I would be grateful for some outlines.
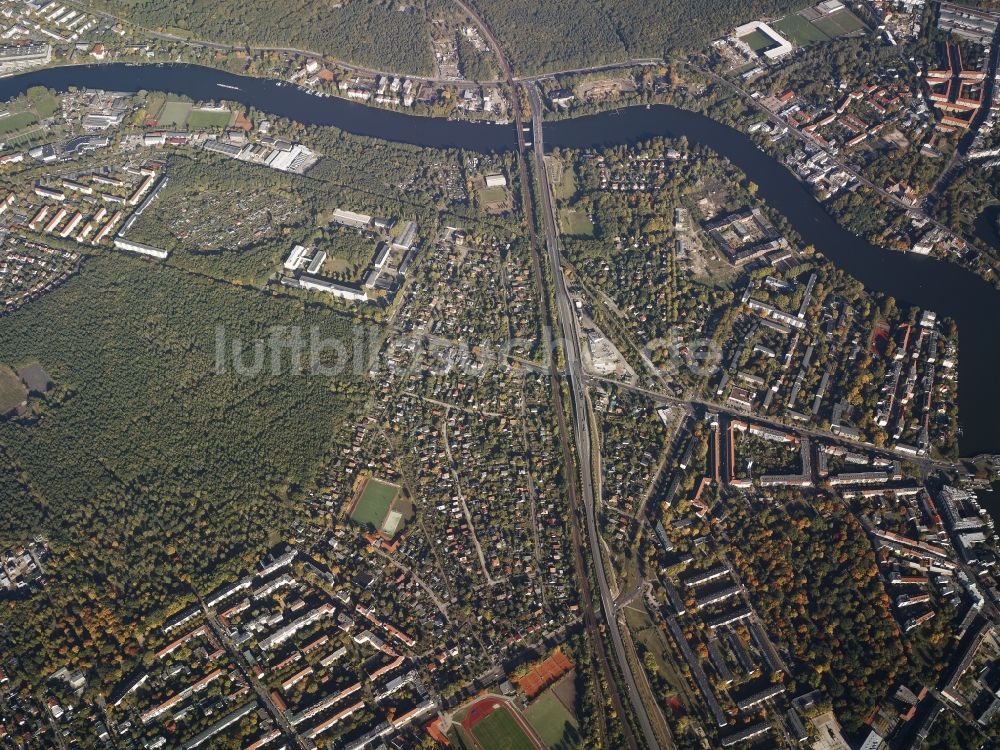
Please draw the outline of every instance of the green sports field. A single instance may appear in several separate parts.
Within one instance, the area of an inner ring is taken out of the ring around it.
[[[188,116],[191,111],[193,106],[190,102],[168,99],[164,104],[160,111],[155,118],[157,122],[158,126],[176,129],[181,129],[185,127],[187,122]]]
[[[508,194],[506,189],[502,187],[484,187],[479,192],[480,201],[485,205],[498,204],[506,202]]]
[[[363,492],[350,516],[351,520],[362,525],[370,525],[377,529],[381,528],[383,522],[398,491],[397,486],[370,477],[366,482]]]
[[[544,692],[539,698],[526,709],[525,716],[532,728],[551,750],[556,748],[567,749],[577,747],[580,739],[577,723],[555,695],[551,689]]]
[[[498,708],[474,725],[472,732],[476,740],[484,750],[536,750],[535,745],[508,710],[502,708]]]
[[[751,50],[758,54],[760,54],[774,47],[778,46],[774,40],[760,31],[755,30],[739,38],[749,46]]]
[[[816,27],[831,37],[837,37],[857,32],[866,29],[865,24],[855,15],[849,9],[844,9],[819,19],[815,23]]]
[[[228,126],[232,118],[232,113],[228,110],[206,109],[193,109],[188,116],[187,124],[190,129],[215,128],[224,128]]]
[[[791,14],[771,24],[773,28],[793,42],[801,46],[807,45],[811,43],[829,41],[830,37],[813,24],[798,14]]]

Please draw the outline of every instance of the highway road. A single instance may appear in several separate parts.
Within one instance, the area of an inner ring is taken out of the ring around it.
[[[564,373],[570,389],[575,438],[580,475],[580,491],[583,497],[591,559],[600,592],[601,607],[628,696],[646,744],[650,749],[660,747],[630,665],[618,622],[615,599],[610,590],[600,544],[600,535],[596,514],[589,414],[579,338],[576,325],[576,315],[569,295],[561,265],[561,255],[557,227],[553,210],[545,161],[541,102],[537,88],[533,84],[527,88],[532,111],[534,145],[539,181],[539,200],[543,217],[552,280],[554,287],[559,326],[565,349]]]
[[[533,275],[538,297],[539,310],[546,332],[543,344],[549,368],[552,404],[557,419],[571,511],[569,515],[571,540],[575,571],[581,599],[581,611],[603,682],[599,679],[594,679],[595,705],[599,743],[607,745],[609,734],[606,711],[605,691],[618,717],[625,718],[615,676],[611,670],[593,602],[583,549],[579,518],[579,498],[575,485],[575,472],[562,400],[562,383],[548,332],[553,320],[540,257],[532,197],[532,182],[527,163],[528,146],[525,135],[520,84],[515,81],[510,63],[503,49],[487,24],[465,0],[453,0],[471,18],[492,48],[499,68],[503,73],[510,94],[517,141],[517,156],[522,208],[529,236]],[[640,750],[630,723],[626,719],[620,728],[630,750]],[[547,195],[547,180],[542,181],[543,194]]]

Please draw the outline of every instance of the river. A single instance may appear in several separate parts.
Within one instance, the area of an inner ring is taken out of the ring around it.
[[[1000,216],[1000,205],[995,204],[986,207],[979,215],[975,221],[974,230],[979,239],[995,248],[1000,249]]]
[[[840,227],[787,168],[758,149],[746,135],[699,114],[659,104],[650,108],[638,107],[548,124],[545,128],[546,147],[583,148],[638,142],[655,136],[686,137],[689,142],[706,146],[731,160],[759,186],[758,196],[786,217],[802,237],[842,269],[869,287],[889,294],[901,301],[954,319],[959,326],[961,450],[967,456],[1000,450],[1000,401],[993,388],[1000,369],[1000,351],[996,329],[1000,324],[1000,293],[979,277],[949,262],[877,248]],[[71,86],[133,92],[145,89],[183,94],[197,100],[225,99],[307,124],[334,126],[351,133],[426,147],[497,151],[514,147],[513,127],[426,118],[374,108],[333,97],[318,97],[290,85],[188,65],[137,65],[113,64],[49,68],[0,79],[0,101],[38,84],[62,91]]]

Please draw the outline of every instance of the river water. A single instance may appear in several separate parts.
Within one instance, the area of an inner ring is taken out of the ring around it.
[[[956,265],[931,258],[879,249],[839,226],[785,167],[758,149],[746,135],[699,114],[659,104],[650,108],[637,107],[545,125],[546,147],[585,148],[637,142],[657,136],[678,137],[708,147],[731,160],[759,186],[759,196],[788,219],[802,237],[842,269],[872,289],[884,291],[900,300],[954,319],[958,323],[960,340],[960,418],[964,433],[960,441],[963,456],[1000,450],[1000,403],[993,386],[1000,370],[997,330],[1000,326],[1000,293],[983,280]],[[133,92],[145,89],[186,95],[196,100],[225,99],[306,124],[334,126],[350,133],[426,147],[467,149],[485,152],[512,149],[515,135],[512,127],[426,118],[361,105],[338,98],[317,97],[290,85],[188,65],[137,65],[113,64],[51,68],[0,79],[0,100],[5,100],[37,84],[62,91],[72,86]]]
[[[974,229],[976,234],[981,240],[995,248],[1000,249],[1000,226],[998,226],[998,220],[1000,220],[1000,205],[990,205],[983,210],[977,218],[975,224]]]

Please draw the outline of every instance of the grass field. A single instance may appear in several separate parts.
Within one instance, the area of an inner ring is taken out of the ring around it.
[[[46,88],[41,86],[35,86],[28,89],[27,94],[32,107],[39,117],[46,118],[53,116],[61,107],[61,99],[55,95]]]
[[[626,621],[635,641],[642,644],[645,650],[652,654],[659,676],[667,682],[669,692],[677,696],[687,705],[697,705],[698,698],[693,695],[684,676],[677,670],[675,663],[670,657],[670,645],[666,642],[664,634],[660,632],[645,611],[640,612],[633,608],[625,608]]]
[[[30,390],[37,393],[43,393],[51,387],[51,381],[49,375],[37,360],[17,367],[17,374]]]
[[[564,234],[573,236],[594,237],[594,227],[590,219],[584,212],[574,209],[564,209],[559,212],[559,216],[561,228]]]
[[[508,194],[506,188],[500,187],[485,187],[479,190],[480,201],[485,205],[495,205],[507,202]]]
[[[804,46],[812,43],[828,41],[830,37],[809,21],[797,14],[791,14],[771,24],[774,29],[785,36],[791,41],[799,45]]]
[[[193,109],[188,116],[187,120],[187,124],[190,129],[209,128],[224,128],[228,126],[232,118],[232,113],[228,110],[202,109]]]
[[[13,370],[5,365],[0,365],[0,415],[5,414],[13,409],[22,403],[27,395],[27,389]]]
[[[369,477],[366,483],[363,492],[351,514],[351,520],[362,525],[371,525],[377,529],[381,528],[384,519],[398,491],[398,487]]]
[[[508,710],[500,708],[495,710],[476,724],[472,730],[475,739],[484,750],[536,750],[535,745]]]
[[[831,37],[837,37],[857,32],[865,29],[866,27],[862,21],[848,9],[844,9],[819,19],[815,23],[816,27]]]
[[[148,93],[145,104],[145,117],[155,119],[155,118],[162,108],[167,98],[166,95],[158,93]]]
[[[526,709],[525,716],[529,723],[550,750],[578,747],[580,738],[577,725],[573,718],[550,689],[544,692],[539,698]]]
[[[745,43],[756,53],[760,54],[774,47],[778,46],[774,40],[761,32],[756,30],[739,38]]]
[[[572,165],[565,165],[561,160],[547,157],[547,161],[550,165],[550,173],[552,176],[553,188],[553,192],[557,200],[567,201],[575,195],[576,191],[576,175],[575,170]]]
[[[29,126],[38,122],[38,118],[31,112],[20,112],[13,113],[5,117],[0,118],[0,136],[19,131]]]
[[[158,126],[176,129],[181,129],[185,127],[193,106],[190,102],[174,100],[168,98],[155,118],[157,122]]]

